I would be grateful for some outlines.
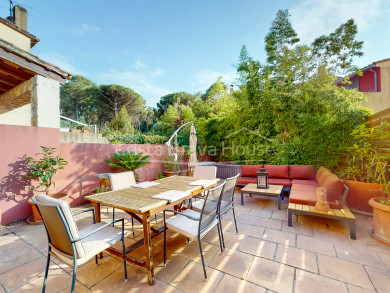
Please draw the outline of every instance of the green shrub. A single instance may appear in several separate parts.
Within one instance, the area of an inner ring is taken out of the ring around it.
[[[156,135],[144,134],[136,133],[138,134],[128,134],[124,135],[116,132],[111,132],[105,135],[105,136],[111,143],[116,144],[164,144],[167,142],[168,138],[165,136]]]

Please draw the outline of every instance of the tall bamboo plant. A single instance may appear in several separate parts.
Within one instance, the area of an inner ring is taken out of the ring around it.
[[[390,159],[390,152],[384,147],[384,143],[390,141],[390,133],[388,130],[389,126],[386,122],[374,127],[368,127],[364,124],[352,132],[354,143],[352,147],[350,147],[343,167],[340,172],[340,176],[346,179],[371,183],[378,183],[380,184],[383,197],[382,203],[390,205],[389,180],[388,180],[390,173],[389,165]]]

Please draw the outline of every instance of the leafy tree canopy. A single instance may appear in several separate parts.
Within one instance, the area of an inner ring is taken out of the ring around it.
[[[175,92],[177,93],[172,93],[164,96],[160,98],[160,100],[157,104],[157,110],[156,115],[158,118],[161,117],[171,104],[172,105],[176,104],[180,105],[191,106],[193,102],[194,102],[196,98],[195,96],[185,92]]]
[[[88,79],[84,77],[79,75],[74,75],[72,79],[63,85],[60,89],[60,100],[61,114],[67,117],[74,119],[78,121],[83,120],[90,125],[96,121],[96,108],[97,106],[96,101],[93,96],[88,93],[88,88],[94,86],[94,83]]]

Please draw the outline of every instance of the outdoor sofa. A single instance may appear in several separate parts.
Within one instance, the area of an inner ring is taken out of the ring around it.
[[[289,193],[288,220],[289,226],[292,226],[292,214],[303,214],[336,219],[348,222],[350,226],[351,239],[356,239],[355,224],[355,218],[348,208],[345,204],[347,195],[349,190],[344,184],[344,182],[328,169],[322,166],[316,173],[314,165],[279,165],[281,166],[259,164],[261,165],[241,165],[241,176],[237,181],[237,186],[241,187],[251,183],[257,183],[256,171],[263,167],[268,172],[269,180],[269,184],[276,185],[283,185],[285,191]],[[317,200],[316,192],[318,187],[322,187],[326,189],[327,193],[327,199],[331,210],[327,212],[318,211],[315,207]]]
[[[260,168],[264,168],[268,172],[269,184],[274,185],[283,185],[284,189],[289,195],[289,202],[314,206],[317,200],[316,197],[316,189],[319,187],[324,187],[327,191],[328,201],[331,207],[332,208],[341,209],[345,201],[344,195],[345,187],[343,181],[340,179],[328,169],[322,166],[316,173],[314,165],[274,165],[261,164],[257,165],[241,165],[241,177],[238,178],[236,186],[241,187],[251,183],[256,183],[257,181],[256,173]]]

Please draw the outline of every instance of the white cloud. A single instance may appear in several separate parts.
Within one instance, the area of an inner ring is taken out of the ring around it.
[[[233,84],[236,80],[238,76],[236,72],[221,73],[209,70],[201,70],[197,72],[196,72],[194,77],[194,81],[191,83],[191,87],[195,88],[197,92],[198,91],[203,91],[203,92],[209,88],[214,82],[216,82],[219,77],[222,76],[222,82],[223,82],[229,85]]]
[[[159,77],[164,75],[164,73],[162,69],[158,68],[157,67],[154,71],[150,72],[150,76],[154,78]]]
[[[140,61],[138,59],[133,65],[134,68],[138,70],[146,68],[146,65]]]
[[[76,74],[78,72],[74,66],[70,63],[69,57],[66,56],[59,53],[53,52],[47,52],[49,53],[44,53],[40,54],[40,58],[68,72],[72,74]]]
[[[172,92],[172,91],[168,89],[163,86],[158,85],[159,81],[155,79],[164,75],[163,69],[157,68],[152,71],[119,71],[112,69],[106,73],[98,74],[96,78],[97,83],[102,84],[117,84],[125,86],[131,88],[138,93],[142,95],[147,102],[147,104],[151,106],[155,106],[155,103],[159,101],[160,97]]]
[[[377,17],[382,13],[382,5],[384,0],[332,0],[305,0],[302,4],[290,10],[291,18],[291,22],[299,37],[304,43],[310,43],[317,37],[324,34],[328,34],[332,32],[343,23],[352,18],[354,19],[358,26],[358,31],[363,31],[370,28]]]
[[[85,33],[92,32],[100,32],[100,28],[95,25],[91,24],[89,24],[81,23],[79,26],[70,28],[70,29],[68,30],[77,35],[84,35]]]

